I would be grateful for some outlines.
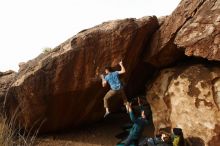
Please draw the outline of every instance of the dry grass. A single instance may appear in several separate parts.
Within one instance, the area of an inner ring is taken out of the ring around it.
[[[26,133],[25,132],[21,132],[22,129],[19,127],[16,128],[15,125],[15,121],[13,117],[9,122],[6,118],[2,118],[5,116],[0,116],[0,146],[31,146],[35,145],[36,138],[38,131],[38,130],[32,134],[30,132]]]

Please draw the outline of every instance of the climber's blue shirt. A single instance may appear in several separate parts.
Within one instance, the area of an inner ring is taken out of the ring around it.
[[[122,86],[121,82],[119,78],[119,74],[118,71],[114,71],[116,72],[111,72],[106,75],[105,78],[105,79],[109,84],[112,90],[119,90],[123,87]]]

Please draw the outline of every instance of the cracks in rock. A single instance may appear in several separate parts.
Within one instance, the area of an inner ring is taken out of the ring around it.
[[[216,4],[218,0],[214,0],[213,3],[213,5],[211,7],[213,8]]]
[[[169,89],[171,82],[173,78],[173,76],[172,74],[169,78],[168,76],[168,83],[164,92],[163,97],[165,97],[163,99],[167,107],[167,109],[168,109],[172,107],[169,105],[170,103],[171,102],[167,103],[167,100],[165,98],[168,98],[169,96],[167,93]],[[170,99],[169,98],[169,100],[170,100]],[[170,109],[170,110],[171,110],[172,109]]]
[[[168,123],[172,123],[171,122],[170,116],[172,111],[171,102],[170,95],[167,93],[169,89],[171,82],[174,76],[174,74],[172,74],[172,75],[168,77],[168,79],[167,83],[168,83],[164,92],[163,96],[163,100],[166,106],[168,113],[169,117],[168,115],[166,119]]]
[[[175,36],[173,36],[175,41],[176,36],[181,29],[183,28],[186,23],[192,19],[193,19],[193,18],[197,13],[200,8],[205,2],[205,0],[201,0],[201,1],[197,7],[191,14],[191,15],[187,17],[189,18],[186,18],[185,22],[181,25],[173,35]],[[175,45],[175,42],[174,43]]]
[[[220,81],[220,77],[217,77],[213,79],[212,82],[212,92],[213,96],[214,100],[213,98],[215,104],[219,111],[220,111],[220,106],[218,102],[219,99],[220,101],[220,97],[219,97],[215,88],[215,84],[219,79]]]

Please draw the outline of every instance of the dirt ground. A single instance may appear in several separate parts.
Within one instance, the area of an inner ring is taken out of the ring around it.
[[[123,132],[122,127],[124,125],[130,121],[129,118],[128,114],[122,113],[118,113],[120,114],[112,114],[108,117],[102,121],[94,125],[85,127],[80,129],[69,132],[57,134],[57,135],[50,136],[52,135],[46,135],[38,138],[37,141],[37,146],[114,146],[121,140],[115,137],[117,135]],[[152,137],[154,129],[152,125],[146,128],[144,132],[144,136]]]

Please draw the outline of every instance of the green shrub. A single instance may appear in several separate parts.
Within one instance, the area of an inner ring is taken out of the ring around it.
[[[45,48],[43,48],[43,53],[48,53],[52,51],[54,49],[47,47]]]

